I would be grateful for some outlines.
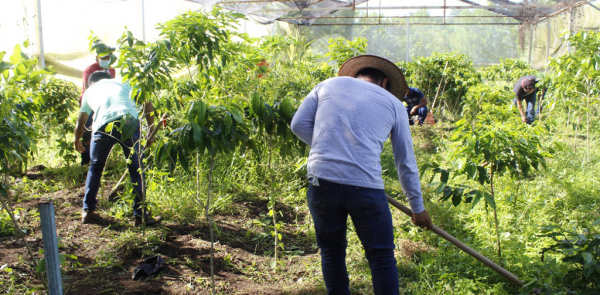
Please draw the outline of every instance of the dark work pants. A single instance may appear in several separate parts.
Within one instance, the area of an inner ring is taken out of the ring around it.
[[[396,260],[394,256],[393,228],[391,214],[384,190],[352,186],[333,183],[322,179],[318,179],[318,187],[314,179],[309,186],[307,197],[309,208],[314,221],[317,243],[321,251],[321,263],[325,284],[329,294],[350,294],[349,287],[349,280],[345,262],[347,243],[346,235],[347,227],[347,217],[350,215],[358,236],[364,248],[371,271],[374,294],[399,294],[399,281]]]
[[[526,123],[530,125],[534,122],[536,114],[536,107],[535,109],[537,94],[538,90],[537,89],[528,95],[523,97],[521,101],[522,101],[522,105],[523,104],[525,104]],[[519,98],[515,98],[514,100],[515,106]],[[526,102],[524,103],[523,102],[524,100]]]
[[[418,124],[421,125],[423,124],[426,118],[428,113],[428,109],[427,106],[424,106],[417,109],[418,120]],[[409,123],[410,125],[414,125],[414,121],[412,120],[412,116],[414,116],[410,114],[413,107],[406,107],[407,112],[409,119]]]
[[[91,158],[89,170],[87,175],[83,205],[83,210],[95,210],[97,202],[96,197],[100,186],[101,178],[106,162],[112,148],[116,143],[122,146],[125,158],[130,160],[127,165],[131,181],[134,186],[135,193],[134,204],[133,208],[135,216],[142,216],[142,211],[140,207],[140,203],[143,199],[143,189],[142,176],[140,173],[140,161],[138,157],[140,153],[140,145],[139,140],[140,136],[139,125],[136,120],[137,128],[132,138],[121,141],[121,133],[117,130],[120,123],[117,121],[109,134],[99,131],[93,133],[90,146],[90,156]],[[105,130],[103,125],[99,130]]]

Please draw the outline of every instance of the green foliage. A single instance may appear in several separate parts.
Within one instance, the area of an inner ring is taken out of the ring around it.
[[[159,26],[161,30],[160,36],[169,41],[171,47],[169,51],[170,57],[182,66],[195,66],[200,76],[209,80],[206,74],[210,68],[216,69],[216,74],[214,77],[219,77],[222,72],[222,68],[229,62],[230,56],[238,53],[235,46],[234,42],[231,42],[231,37],[237,35],[231,30],[236,23],[238,18],[242,18],[243,14],[222,11],[217,9],[213,9],[210,15],[199,11],[185,13]]]
[[[494,65],[486,67],[480,70],[481,75],[484,80],[488,81],[492,81],[496,82],[501,81],[514,84],[518,79],[524,76],[531,75],[539,75],[536,70],[531,69],[529,65],[524,61],[516,59],[501,59],[499,64]]]
[[[494,85],[489,83],[482,83],[470,87],[465,96],[462,103],[462,117],[469,122],[474,122],[478,120],[477,117],[483,118],[488,124],[490,119],[503,122],[509,121],[513,121],[514,117],[514,112],[511,111],[512,97],[513,99],[512,91]]]
[[[10,216],[6,211],[2,210],[0,212],[0,237],[9,236],[10,236],[14,234],[14,224]],[[16,211],[12,214],[17,215],[18,211]]]
[[[358,38],[352,41],[346,39],[342,37],[335,38],[329,39],[328,52],[325,56],[330,58],[328,60],[334,62],[336,67],[338,68],[347,60],[353,57],[364,54],[366,53],[367,43],[367,39],[363,38]]]
[[[97,56],[101,56],[110,55],[111,59],[109,65],[109,66],[114,64],[117,60],[117,58],[114,54],[116,48],[107,45],[92,32],[91,31],[91,35],[88,37],[89,43],[89,48],[91,52],[95,52]]]
[[[575,49],[573,53],[566,54],[557,58],[551,60],[549,66],[552,72],[551,81],[553,87],[550,89],[557,104],[562,105],[568,109],[573,109],[585,112],[587,100],[596,98],[600,92],[599,84],[600,78],[600,33],[590,32],[579,32],[569,37],[569,41]]]
[[[456,123],[457,128],[453,133],[450,139],[453,144],[449,158],[453,165],[453,171],[459,175],[466,175],[467,179],[475,180],[483,186],[490,181],[484,171],[489,165],[490,173],[500,175],[506,171],[515,179],[528,176],[533,169],[538,169],[546,165],[545,157],[552,156],[541,144],[541,139],[547,132],[542,125],[530,127],[515,120],[499,124],[493,124],[495,116],[481,113],[474,124],[470,124],[464,119]],[[480,195],[476,194],[473,200],[474,205],[479,201]],[[492,208],[494,202],[487,202]],[[455,205],[461,201],[453,200]]]
[[[43,90],[40,103],[39,111],[36,116],[38,119],[35,123],[39,130],[47,130],[46,134],[52,135],[56,137],[55,141],[59,148],[59,154],[66,163],[72,163],[77,159],[76,152],[73,145],[72,138],[72,134],[75,127],[74,125],[73,114],[78,113],[78,101],[81,90],[75,84],[61,79],[51,78],[42,86]]]
[[[435,53],[428,57],[422,57],[416,58],[414,62],[406,63],[400,63],[399,66],[404,72],[409,86],[419,88],[429,100],[429,107],[433,109],[440,107],[447,111],[454,113],[460,112],[462,99],[470,87],[481,82],[480,74],[475,69],[471,58],[464,54],[452,53],[439,54]]]
[[[147,44],[140,40],[133,37],[133,35],[130,31],[126,31],[118,41],[120,54],[119,61],[116,67],[121,68],[121,74],[124,80],[130,84],[136,96],[138,102],[142,102],[151,101],[151,97],[155,95],[161,90],[169,87],[170,75],[169,65],[173,63],[169,58],[169,52],[172,46],[168,40],[159,40],[155,43],[151,43]]]
[[[31,122],[35,113],[41,104],[43,90],[40,86],[42,81],[47,75],[53,73],[49,70],[45,69],[40,70],[36,69],[37,63],[37,59],[31,59],[21,51],[21,47],[16,44],[13,55],[10,56],[9,61],[4,61],[5,52],[0,52],[0,73],[1,77],[0,86],[0,114],[2,118],[0,125],[0,164],[5,172],[9,163],[21,162],[25,162],[26,156],[35,142],[35,131],[32,127]],[[24,45],[28,45],[27,41]]]
[[[600,234],[592,230],[600,225],[600,219],[583,228],[575,228],[571,231],[563,231],[559,226],[552,226],[544,227],[540,236],[552,239],[554,244],[542,250],[542,255],[548,252],[561,254],[563,256],[562,261],[570,265],[570,269],[563,278],[565,285],[569,286],[574,290],[578,290],[578,294],[597,294],[600,290]]]

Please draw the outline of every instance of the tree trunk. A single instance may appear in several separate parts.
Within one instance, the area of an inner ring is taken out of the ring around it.
[[[277,216],[276,207],[276,199],[274,194],[274,190],[273,186],[275,182],[273,172],[271,168],[272,154],[273,149],[272,144],[272,135],[269,135],[269,152],[268,169],[270,176],[271,198],[270,196],[272,206],[271,210],[272,214],[273,225],[274,231],[274,257],[275,265],[277,265],[278,253],[278,245],[279,241],[278,238],[277,221],[276,214]]]
[[[207,222],[210,232],[211,248],[210,253],[211,275],[211,286],[212,294],[216,294],[215,277],[214,253],[214,233],[212,221],[211,217],[209,213],[209,209],[211,201],[211,194],[212,176],[214,165],[214,156],[215,158],[214,151],[211,155],[211,160],[209,173],[208,178],[208,191],[205,209],[205,213]]]

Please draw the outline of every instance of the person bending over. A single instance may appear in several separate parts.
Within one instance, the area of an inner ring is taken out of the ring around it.
[[[538,82],[537,76],[532,75],[522,77],[515,83],[513,91],[514,91],[515,97],[514,101],[518,108],[522,121],[530,125],[534,122],[536,114],[535,106],[538,90],[536,86],[537,80]],[[527,102],[526,103],[526,107],[523,106],[523,101]]]
[[[427,105],[428,101],[422,91],[417,88],[413,87],[408,87],[402,101],[407,103],[406,109],[409,119],[409,124],[412,125],[414,124],[412,117],[416,115],[418,116],[418,125],[422,125],[427,117],[428,111]]]
[[[128,160],[127,165],[132,184],[134,184],[135,195],[133,208],[134,212],[134,223],[136,227],[143,223],[140,203],[145,199],[145,191],[141,171],[141,159],[140,128],[137,111],[131,96],[131,88],[127,85],[114,81],[109,73],[102,71],[97,71],[89,76],[89,87],[83,97],[77,124],[74,133],[74,141],[75,149],[80,152],[86,152],[81,140],[85,125],[92,111],[94,116],[90,148],[90,155],[91,159],[86,181],[82,215],[82,223],[90,223],[96,216],[95,211],[97,202],[96,197],[99,189],[101,178],[107,159],[112,148],[116,144],[121,145],[125,156]],[[153,106],[151,102],[146,102],[144,106],[144,112],[151,134],[154,127]],[[161,220],[160,216],[153,218],[146,213],[144,221],[147,225],[153,225]],[[154,136],[147,140],[147,146],[151,145],[155,140]],[[127,131],[125,137],[121,134],[120,130]],[[127,133],[132,133],[129,137]]]

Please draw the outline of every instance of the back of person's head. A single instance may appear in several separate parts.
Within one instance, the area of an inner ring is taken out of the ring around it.
[[[385,74],[379,70],[378,70],[374,68],[363,68],[356,73],[355,78],[368,77],[376,84],[380,84],[385,78],[387,78]]]
[[[111,74],[106,71],[96,71],[90,75],[87,82],[88,84],[88,86],[90,86],[99,81],[103,79],[110,79],[112,78]]]

